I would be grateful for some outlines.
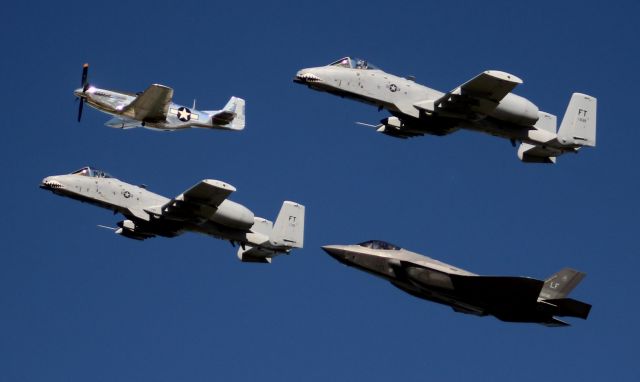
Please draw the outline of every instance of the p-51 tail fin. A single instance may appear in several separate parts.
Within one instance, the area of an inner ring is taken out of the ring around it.
[[[569,104],[557,133],[559,142],[564,145],[587,146],[595,147],[596,143],[596,127],[597,105],[597,99],[591,96],[579,93],[574,93],[571,98]]]
[[[213,125],[221,128],[233,130],[243,130],[245,126],[245,101],[244,99],[232,96],[228,102],[222,110],[216,113],[210,118]]]

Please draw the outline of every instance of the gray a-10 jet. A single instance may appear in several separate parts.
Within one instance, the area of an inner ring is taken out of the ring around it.
[[[416,83],[413,78],[403,78],[385,72],[364,60],[346,57],[325,66],[302,69],[296,75],[294,82],[306,85],[312,89],[367,103],[389,111],[393,115],[380,121],[378,125],[361,124],[376,128],[378,132],[394,137],[405,138],[429,134],[443,136],[462,128],[482,132],[508,139],[515,145],[519,140],[518,156],[523,162],[555,163],[557,156],[566,153],[576,153],[582,146],[596,146],[596,123],[597,101],[594,97],[578,93],[573,94],[558,130],[556,116],[540,110],[531,101],[510,92],[523,81],[512,74],[494,70],[486,71],[449,92],[441,92]]]
[[[548,326],[568,326],[569,324],[554,317],[567,316],[586,319],[592,305],[566,297],[583,278],[586,274],[566,268],[555,274],[545,281],[524,277],[480,276],[453,266],[401,248],[383,241],[373,240],[356,245],[329,245],[321,247],[330,255],[342,263],[367,272],[387,280],[400,289],[414,296],[438,303],[450,306],[457,312],[481,316],[492,315],[503,321],[539,323]]]
[[[173,89],[164,85],[152,84],[144,92],[130,93],[98,88],[89,84],[87,77],[88,65],[84,63],[81,82],[81,87],[74,91],[74,95],[80,100],[78,112],[78,121],[81,120],[83,106],[85,102],[90,106],[114,117],[104,124],[109,127],[125,129],[140,127],[163,131],[172,131],[190,128],[202,128],[238,131],[243,130],[245,126],[245,101],[237,97],[232,97],[222,110],[210,111],[195,110],[195,100],[192,108],[172,103]]]
[[[221,181],[209,179],[203,180],[174,198],[170,199],[151,192],[142,187],[129,184],[112,177],[105,172],[89,167],[85,167],[70,174],[45,177],[39,186],[56,194],[96,205],[123,214],[127,219],[118,223],[117,234],[133,239],[142,240],[156,236],[173,237],[188,231],[197,232],[230,241],[234,245],[239,243],[238,258],[244,262],[270,263],[272,258],[280,254],[289,253],[292,248],[303,248],[305,209],[303,205],[288,201],[284,202],[276,219],[275,224],[266,219],[254,216],[253,212],[244,206],[227,199],[230,194],[236,190],[233,186]]]

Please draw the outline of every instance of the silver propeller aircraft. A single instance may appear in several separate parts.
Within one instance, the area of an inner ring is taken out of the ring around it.
[[[524,162],[555,163],[557,156],[566,153],[575,153],[583,146],[596,146],[596,121],[597,101],[594,97],[578,93],[573,94],[558,130],[556,116],[540,110],[531,101],[510,92],[523,81],[512,74],[493,70],[484,72],[449,92],[444,93],[416,83],[413,77],[403,78],[387,73],[364,60],[349,57],[345,57],[326,66],[301,69],[293,80],[312,89],[367,103],[389,111],[393,115],[384,119],[377,125],[361,124],[375,128],[379,132],[394,137],[405,138],[429,134],[443,136],[462,128],[486,133],[508,139],[514,144],[519,141],[518,157]]]
[[[89,84],[87,77],[88,71],[88,64],[84,64],[82,74],[81,87],[74,91],[74,95],[80,100],[78,114],[78,123],[81,119],[84,102],[96,109],[115,117],[104,124],[109,127],[125,129],[140,127],[164,131],[174,131],[193,127],[239,131],[245,128],[245,102],[242,98],[232,97],[222,110],[212,111],[200,111],[195,109],[195,100],[193,107],[189,108],[172,102],[173,88],[158,84],[151,85],[144,91],[136,94],[98,88]]]
[[[330,255],[342,263],[390,281],[392,285],[414,296],[453,307],[453,311],[480,316],[492,315],[503,321],[537,323],[549,326],[568,326],[569,324],[553,316],[568,316],[586,319],[592,305],[566,297],[583,278],[586,274],[567,268],[562,270],[545,281],[523,277],[481,276],[401,248],[383,241],[373,240],[356,245],[329,245],[321,247]]]
[[[142,240],[156,236],[173,237],[188,231],[197,232],[239,244],[238,257],[242,262],[253,262],[270,263],[272,258],[280,254],[289,253],[292,248],[303,248],[305,209],[303,205],[288,201],[284,202],[274,224],[269,220],[254,216],[253,212],[244,206],[227,199],[230,194],[236,190],[233,186],[218,180],[205,179],[171,200],[146,190],[145,188],[129,184],[112,177],[105,172],[89,167],[85,167],[70,174],[45,177],[40,187],[53,193],[99,206],[123,214],[127,219],[117,224],[119,228],[114,228],[115,233],[133,239]]]

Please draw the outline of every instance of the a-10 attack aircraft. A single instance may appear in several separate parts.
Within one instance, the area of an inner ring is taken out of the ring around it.
[[[142,240],[156,236],[173,237],[188,231],[197,232],[230,241],[234,245],[239,243],[238,258],[244,262],[270,263],[272,258],[280,254],[289,253],[292,248],[303,248],[305,209],[303,205],[288,201],[284,202],[274,224],[269,220],[254,216],[253,212],[244,206],[227,199],[230,194],[236,190],[233,186],[218,180],[206,179],[201,181],[173,199],[169,199],[140,187],[123,182],[102,171],[89,167],[85,167],[70,174],[45,177],[39,186],[56,194],[99,206],[123,214],[127,219],[118,223],[117,234],[133,239]]]
[[[492,315],[503,321],[539,323],[548,326],[566,326],[570,325],[553,316],[568,316],[586,319],[592,305],[566,297],[570,293],[586,274],[567,268],[562,270],[545,281],[524,277],[480,276],[416,253],[406,250],[384,241],[373,240],[356,245],[329,245],[321,247],[330,255],[342,263],[367,272],[387,280],[400,289],[414,296],[453,307],[453,311],[481,316]]]
[[[132,93],[103,89],[90,85],[87,78],[88,70],[88,64],[84,64],[81,82],[81,87],[75,90],[74,94],[80,101],[78,113],[78,123],[81,119],[84,102],[88,103],[93,108],[114,116],[104,124],[109,127],[125,129],[141,127],[162,131],[172,131],[195,127],[200,128],[219,129],[237,131],[243,130],[245,126],[245,100],[233,96],[222,110],[212,111],[201,111],[195,109],[195,100],[193,107],[189,108],[172,102],[173,88],[158,84],[152,84],[144,92]]]
[[[559,129],[556,116],[540,110],[531,101],[510,92],[523,81],[512,74],[492,70],[484,72],[449,92],[444,93],[416,83],[414,77],[403,78],[385,72],[364,60],[346,57],[325,66],[302,69],[296,75],[294,82],[306,85],[312,89],[367,103],[389,111],[392,115],[377,125],[361,124],[375,128],[379,132],[394,137],[405,138],[429,134],[443,136],[462,128],[482,132],[508,139],[514,144],[519,141],[518,157],[524,162],[555,163],[557,156],[566,153],[576,153],[582,146],[596,146],[596,121],[597,101],[594,97],[578,93],[573,94]]]

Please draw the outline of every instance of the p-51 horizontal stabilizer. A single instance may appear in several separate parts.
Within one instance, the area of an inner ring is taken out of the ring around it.
[[[238,97],[232,96],[228,102],[222,110],[212,115],[211,120],[214,125],[233,130],[243,130],[245,127],[245,100]]]

